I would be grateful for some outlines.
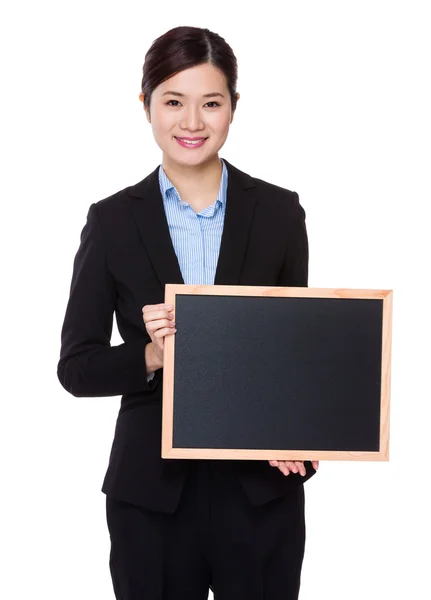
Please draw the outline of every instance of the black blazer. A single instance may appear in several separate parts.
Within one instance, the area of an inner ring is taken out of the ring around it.
[[[171,239],[159,187],[158,167],[143,180],[91,205],[74,261],[70,293],[61,334],[61,349],[57,373],[62,386],[75,397],[122,396],[108,468],[101,491],[115,498],[155,510],[173,512],[177,506],[191,459],[161,459],[161,433],[163,369],[157,370],[153,381],[147,382],[144,347],[151,341],[142,320],[142,306],[163,303],[165,283],[184,283]],[[218,263],[214,283],[220,285],[307,286],[308,270],[308,245],[304,212],[296,193],[250,176],[224,160],[228,170],[227,205]],[[310,461],[305,461],[306,476],[291,473],[287,477],[266,461],[233,461],[234,468],[251,503],[255,505],[263,504],[302,484],[315,473]],[[119,332],[125,343],[110,347],[114,312]]]

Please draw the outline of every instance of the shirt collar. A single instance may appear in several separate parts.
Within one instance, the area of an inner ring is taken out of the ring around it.
[[[161,192],[164,202],[166,202],[169,196],[167,192],[173,189],[175,197],[179,200],[179,194],[175,187],[166,174],[164,170],[162,165],[160,165],[159,170],[159,183]],[[226,202],[226,200],[228,177],[228,173],[226,165],[224,161],[220,158],[223,166],[220,184],[219,192],[215,203],[220,202],[223,206]]]

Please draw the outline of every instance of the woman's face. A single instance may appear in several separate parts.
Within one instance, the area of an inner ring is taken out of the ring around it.
[[[216,155],[225,142],[233,116],[231,105],[231,99],[224,74],[210,64],[203,64],[179,72],[158,86],[152,93],[150,111],[146,111],[148,121],[151,123],[155,141],[164,153],[164,158],[185,166],[195,166],[205,163]],[[205,138],[204,143],[195,146],[185,147],[178,142],[176,138]],[[142,92],[139,97],[142,102],[144,98]]]

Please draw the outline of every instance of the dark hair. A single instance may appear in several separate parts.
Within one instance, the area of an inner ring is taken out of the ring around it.
[[[206,28],[202,28],[187,26],[180,26],[170,30],[155,40],[145,55],[141,88],[144,95],[144,109],[149,109],[153,90],[160,84],[180,71],[202,64],[211,64],[224,74],[231,97],[232,111],[236,109],[237,61],[232,49],[222,37]]]

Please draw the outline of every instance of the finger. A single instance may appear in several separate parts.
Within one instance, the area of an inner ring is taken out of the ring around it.
[[[274,467],[278,467],[279,463],[279,461],[275,460],[271,460],[273,461],[269,461],[269,464]]]
[[[173,320],[174,316],[172,312],[164,311],[145,311],[147,312],[143,312],[143,320],[147,323],[151,321],[165,319]]]
[[[312,460],[312,465],[315,470],[317,471],[319,467],[319,461],[317,460],[313,461]]]
[[[169,327],[167,328],[158,329],[158,330],[154,332],[154,337],[157,338],[161,338],[167,336],[165,335],[173,334],[177,332],[177,330]]]
[[[300,476],[305,476],[306,474],[306,469],[304,465],[303,461],[295,461],[296,466],[297,465],[299,473],[302,475]]]
[[[298,468],[295,463],[294,461],[285,461],[285,463],[287,467],[291,471],[295,473],[299,472],[298,471]]]
[[[142,312],[150,312],[156,310],[160,311],[163,310],[172,310],[174,305],[161,303],[160,304],[150,305],[146,305],[142,307]]]
[[[145,323],[148,331],[153,332],[163,327],[165,328],[168,327],[175,327],[175,322],[171,321],[167,319],[161,319],[159,320],[149,321]]]
[[[285,462],[286,461],[279,461],[279,470],[286,476],[290,475],[290,471],[288,467]]]
[[[290,471],[289,472],[289,467],[287,466],[286,461],[277,461],[278,463],[278,468],[283,474],[288,475]]]

